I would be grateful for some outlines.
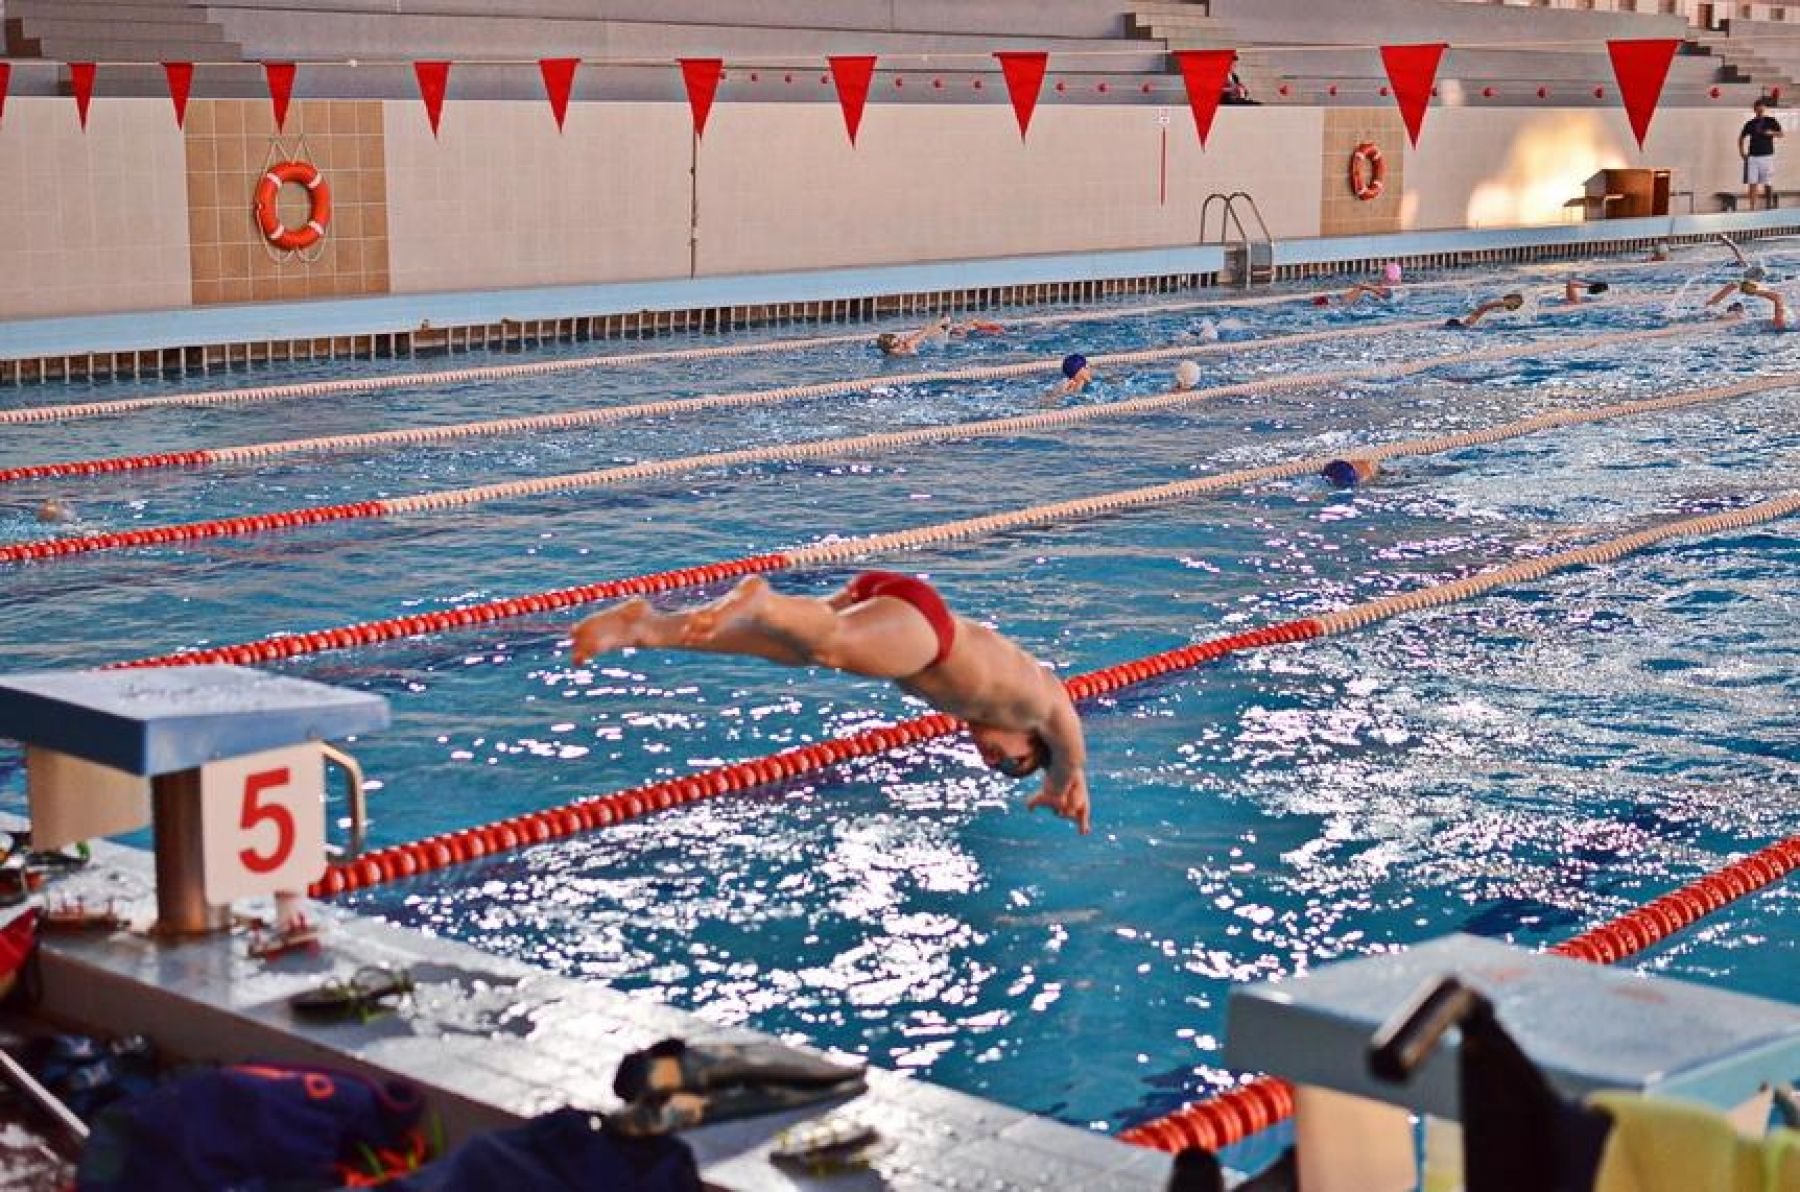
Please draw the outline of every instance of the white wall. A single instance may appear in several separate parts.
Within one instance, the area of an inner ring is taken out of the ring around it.
[[[1638,150],[1623,111],[1615,108],[1537,109],[1485,109],[1445,107],[1428,112],[1418,149],[1409,152],[1403,213],[1403,226],[1413,228],[1556,223],[1564,218],[1562,202],[1581,193],[1584,180],[1600,168],[1621,166],[1674,167],[1676,190],[1694,189],[1701,210],[1707,209],[1713,191],[1741,191],[1736,134],[1749,113],[1730,109],[1669,108],[1654,115],[1643,153]],[[1675,209],[1685,213],[1686,200],[1678,200]]]
[[[188,305],[191,296],[185,148],[168,100],[94,98],[86,135],[82,134],[72,99],[11,96],[0,124],[0,277],[0,318],[24,318],[80,311],[145,309]]]
[[[421,103],[395,101],[384,104],[391,287],[396,292],[480,289],[685,276],[688,270],[689,180],[689,118],[685,104],[572,104],[565,134],[560,137],[546,103],[472,102],[446,104],[440,140],[434,141]]]

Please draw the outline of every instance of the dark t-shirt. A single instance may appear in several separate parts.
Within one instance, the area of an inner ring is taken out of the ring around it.
[[[1740,138],[1749,137],[1748,156],[1769,156],[1775,152],[1774,139],[1771,134],[1782,131],[1779,123],[1772,117],[1764,115],[1747,121],[1743,127]]]

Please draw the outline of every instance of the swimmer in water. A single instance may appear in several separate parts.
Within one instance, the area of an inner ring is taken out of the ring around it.
[[[1365,298],[1378,301],[1391,301],[1394,293],[1392,287],[1400,283],[1404,272],[1398,261],[1389,261],[1384,268],[1382,280],[1378,282],[1355,282],[1339,296],[1338,301],[1344,306],[1353,306]],[[1331,298],[1327,295],[1318,295],[1313,298],[1313,305],[1325,306],[1330,304]]]
[[[1665,241],[1659,241],[1651,247],[1649,254],[1646,259],[1647,262],[1656,263],[1666,262],[1671,259],[1672,251],[1670,244]]]
[[[1446,329],[1461,329],[1472,328],[1483,318],[1496,311],[1517,312],[1524,304],[1523,294],[1515,293],[1508,293],[1497,299],[1480,304],[1468,315],[1460,318],[1454,317],[1448,319],[1444,325]]]
[[[1578,279],[1570,279],[1565,283],[1563,302],[1570,305],[1579,304],[1583,301],[1583,295],[1597,297],[1607,292],[1610,288],[1609,282]]]
[[[39,523],[49,525],[61,525],[75,522],[79,519],[72,506],[59,498],[51,498],[44,501],[35,512],[36,519]]]
[[[943,341],[950,336],[953,324],[948,315],[936,319],[915,331],[907,333],[884,332],[877,336],[875,345],[885,356],[914,356],[922,345]]]
[[[980,334],[1002,334],[1005,330],[1004,325],[996,322],[974,319],[954,323],[947,329],[950,338],[964,338]]]
[[[1060,365],[1064,380],[1051,390],[1047,396],[1066,396],[1080,393],[1094,378],[1093,371],[1085,356],[1078,353],[1072,353],[1064,358]]]
[[[1199,384],[1202,375],[1200,366],[1194,361],[1181,361],[1176,370],[1174,387],[1176,391],[1187,391],[1195,389]]]
[[[1757,281],[1748,279],[1740,282],[1728,283],[1713,294],[1704,305],[1710,308],[1732,294],[1762,299],[1771,305],[1771,324],[1776,331],[1785,331],[1787,327],[1785,301],[1779,293]],[[1732,305],[1742,310],[1742,304],[1735,301]],[[1727,306],[1727,313],[1731,313],[1731,308]]]
[[[824,599],[778,594],[762,576],[750,576],[715,602],[682,612],[661,613],[639,598],[616,604],[580,622],[573,632],[573,662],[579,667],[598,655],[622,648],[667,649],[749,656],[788,666],[822,666],[859,676],[889,680],[943,712],[965,721],[985,765],[1015,780],[1043,770],[1042,789],[1027,802],[1028,808],[1047,807],[1086,834],[1091,826],[1084,736],[1077,712],[1061,681],[1015,643],[980,623],[953,614],[933,587],[917,577],[869,570],[856,576],[840,591]]]
[[[1370,483],[1381,474],[1379,464],[1373,459],[1352,458],[1332,460],[1321,469],[1320,473],[1334,488],[1351,489]]]

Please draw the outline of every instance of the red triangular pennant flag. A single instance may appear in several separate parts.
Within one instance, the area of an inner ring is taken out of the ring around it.
[[[1680,43],[1677,39],[1648,39],[1644,40],[1612,40],[1607,43],[1615,76],[1633,133],[1641,150],[1673,57]]]
[[[97,66],[93,63],[69,63],[80,124],[84,132],[87,126],[88,113],[94,85]]]
[[[434,136],[438,136],[442,109],[447,88],[447,80],[451,65],[449,61],[419,61],[414,63],[415,73]]]
[[[1174,55],[1181,71],[1201,145],[1205,148],[1211,127],[1236,58],[1234,50],[1178,50]]]
[[[679,59],[689,101],[695,137],[702,137],[718,86],[723,74],[723,61],[716,58]]]
[[[1393,94],[1407,128],[1412,145],[1416,147],[1425,112],[1429,104],[1440,59],[1447,46],[1444,42],[1401,46],[1383,46],[1380,51]]]
[[[994,57],[999,60],[1018,123],[1022,141],[1024,140],[1037,102],[1047,67],[1047,52],[1017,51],[1013,52],[995,52]]]
[[[272,103],[273,113],[278,132],[283,131],[297,71],[295,64],[290,62],[264,62],[263,66]]]
[[[3,118],[5,101],[9,85],[11,69],[10,63],[0,62],[0,118]]]
[[[547,94],[559,131],[563,130],[574,77],[581,60],[573,58],[560,59],[541,59],[539,63]]]
[[[166,75],[170,94],[175,110],[178,128],[185,128],[185,113],[188,102],[194,68],[191,62],[166,62],[162,64]]]
[[[832,56],[828,58],[851,144],[855,145],[859,127],[877,60],[876,56]]]

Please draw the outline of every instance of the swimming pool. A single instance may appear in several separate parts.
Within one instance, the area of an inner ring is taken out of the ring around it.
[[[1795,704],[1800,534],[1781,524],[1658,550],[1322,642],[1248,654],[1088,706],[1095,836],[1019,810],[1020,791],[979,768],[966,741],[934,742],[746,797],[701,802],[580,838],[355,895],[357,908],[775,1032],[799,1035],[1025,1108],[1113,1129],[1212,1088],[1227,987],[1458,929],[1551,943],[1718,864],[1725,855],[1800,829]],[[1558,354],[1557,340],[1661,325],[1669,304],[1609,304],[1471,334],[1389,330],[1398,320],[1440,318],[1508,285],[1547,286],[1548,270],[1511,270],[1408,295],[1395,309],[1257,305],[1227,311],[1243,350],[1205,358],[1207,383],[1448,357],[1425,374],[1199,404],[1181,411],[829,460],[710,469],[629,487],[497,501],[465,510],[6,567],[0,629],[14,669],[83,665],[511,595],[1348,448],[1499,423],[1550,408],[1626,400],[1794,367],[1792,343],[1744,327]],[[1065,673],[1368,598],[1622,529],[1783,492],[1800,440],[1784,388],[1691,411],[1571,428],[1395,465],[1386,484],[1345,495],[1303,482],[988,537],[881,561],[928,574],[958,610],[998,624]],[[376,779],[374,840],[399,841],[902,718],[918,710],[882,685],[719,658],[628,655],[576,672],[558,646],[568,614],[282,662],[284,672],[380,692],[394,700],[395,726],[354,749]],[[455,487],[740,446],[995,417],[1040,409],[1041,379],[896,385],[863,395],[420,448],[16,486],[0,542],[41,536],[29,509],[52,492],[73,500],[89,528],[114,529]],[[770,356],[7,428],[0,466],[562,410],[906,369],[846,346]],[[1729,908],[1641,963],[1747,992],[1791,997],[1797,895],[1780,885]],[[1100,323],[1034,324],[924,358],[927,368],[1168,344],[1202,326],[1200,312],[1137,313]],[[1700,301],[1693,259],[1624,273],[1630,289]],[[1105,376],[1093,402],[1160,391],[1171,369],[1157,364]],[[0,390],[0,408],[82,398],[90,386]],[[777,577],[784,590],[828,592],[848,568]],[[1354,330],[1341,339],[1281,349],[1274,337],[1323,327]],[[90,387],[101,399],[195,388],[148,382]],[[1468,354],[1528,339],[1552,348],[1496,362]],[[0,790],[21,801],[17,751],[0,752]]]

